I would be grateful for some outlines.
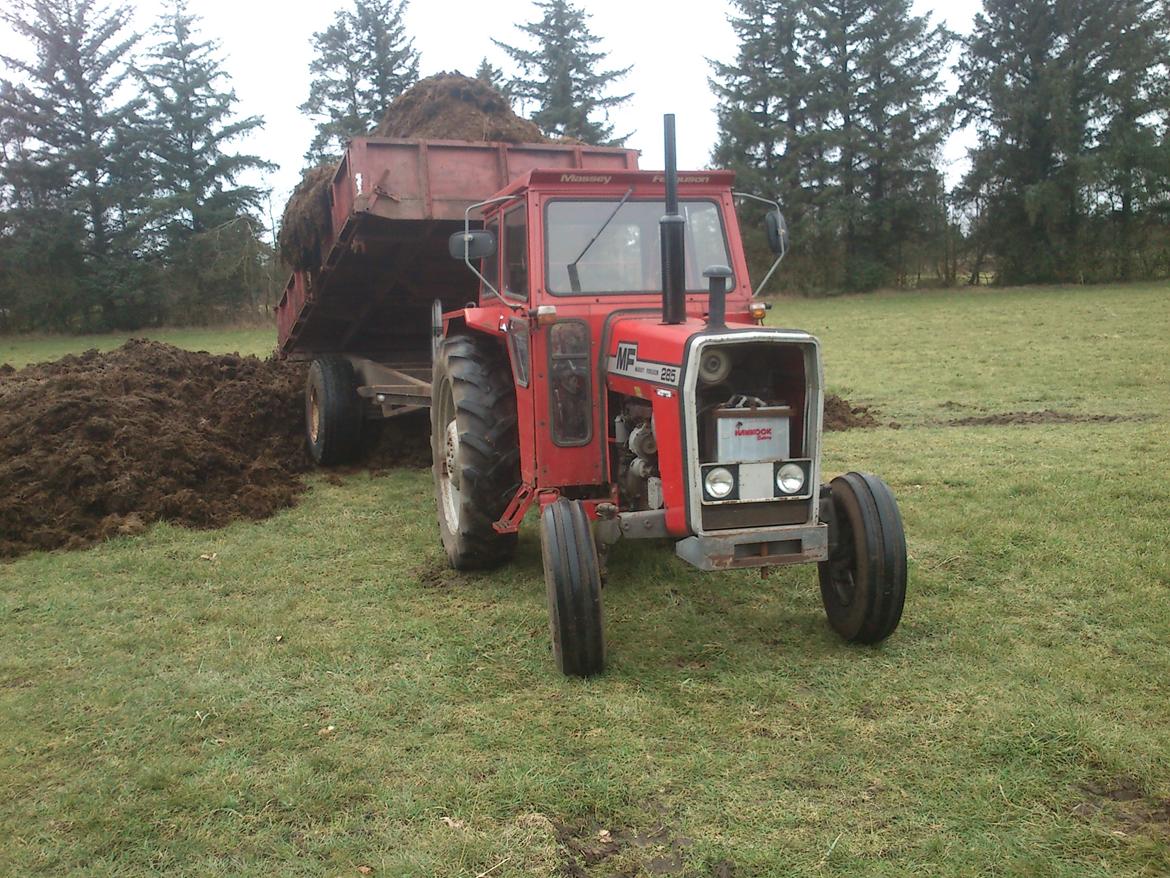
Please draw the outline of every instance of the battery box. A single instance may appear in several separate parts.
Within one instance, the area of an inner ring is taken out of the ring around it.
[[[716,432],[716,460],[720,462],[751,462],[787,460],[790,453],[789,446],[791,407],[782,405],[753,407],[722,406],[714,410]]]

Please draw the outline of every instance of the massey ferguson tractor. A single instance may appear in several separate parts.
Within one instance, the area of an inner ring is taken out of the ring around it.
[[[429,406],[438,530],[448,561],[457,569],[493,568],[511,560],[526,512],[538,508],[553,654],[566,675],[593,676],[606,667],[602,595],[606,552],[619,540],[672,540],[678,557],[701,570],[716,571],[816,562],[828,624],[846,641],[874,644],[891,635],[901,619],[907,576],[906,543],[895,497],[878,476],[853,471],[823,484],[820,465],[824,384],[819,342],[806,332],[763,326],[767,306],[752,294],[736,213],[737,194],[732,171],[676,172],[673,116],[666,116],[666,171],[640,171],[633,151],[596,147],[357,139],[338,168],[332,190],[335,229],[318,272],[294,274],[279,309],[282,353],[313,360],[305,393],[309,450],[323,464],[343,462],[356,452],[364,423]],[[765,230],[776,260],[757,294],[787,249],[787,228],[777,205],[766,201]]]

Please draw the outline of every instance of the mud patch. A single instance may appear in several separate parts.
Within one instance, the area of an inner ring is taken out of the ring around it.
[[[218,527],[238,519],[262,519],[292,504],[304,487],[299,475],[308,468],[302,425],[304,366],[249,357],[188,352],[159,342],[134,340],[107,354],[94,351],[8,373],[0,386],[0,555],[10,557],[32,550],[82,547],[112,536],[136,534],[158,519],[198,528]]]
[[[948,426],[986,426],[1063,424],[1070,423],[1111,423],[1132,420],[1128,417],[1119,415],[1095,414],[1081,414],[1052,410],[1022,411],[972,416],[947,421]]]
[[[1102,821],[1114,831],[1127,835],[1155,835],[1170,838],[1170,798],[1149,799],[1135,779],[1125,777],[1084,784],[1080,790],[1084,798],[1070,810],[1073,815],[1087,821]]]
[[[855,406],[848,401],[834,394],[825,395],[823,429],[827,431],[844,431],[857,428],[872,428],[880,426],[874,412],[871,407],[862,405]]]
[[[562,858],[562,873],[571,878],[586,878],[595,872],[594,867],[604,863],[606,872],[621,876],[649,875],[666,876],[681,874],[686,866],[686,852],[693,844],[692,839],[677,834],[668,826],[661,824],[644,831],[628,828],[607,828],[598,823],[566,824],[553,822],[556,839]],[[734,874],[734,866],[723,860],[708,874],[730,876]]]
[[[445,556],[438,556],[429,558],[412,568],[409,572],[410,576],[418,580],[424,588],[443,589],[451,587],[465,580],[465,575],[451,568]]]

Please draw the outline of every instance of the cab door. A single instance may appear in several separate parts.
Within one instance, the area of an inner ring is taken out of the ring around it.
[[[531,305],[527,204],[522,203],[504,212],[500,224],[500,291],[509,304],[524,307],[511,309],[502,322],[516,394],[522,482],[535,486],[537,478],[536,460],[534,380],[533,367],[533,330],[527,313]]]

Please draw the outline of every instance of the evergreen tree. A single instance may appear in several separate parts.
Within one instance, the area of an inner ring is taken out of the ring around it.
[[[929,16],[912,16],[910,0],[809,0],[809,17],[813,39],[808,48],[816,81],[810,111],[815,120],[809,148],[815,157],[812,169],[821,222],[834,231],[841,244],[842,283],[849,289],[868,289],[905,279],[908,268],[904,258],[908,247],[919,243],[931,221],[928,216],[939,146],[951,127],[939,75],[954,37],[942,25],[930,25]]]
[[[251,277],[245,272],[234,276],[218,273],[215,286],[208,284],[209,272],[220,254],[206,252],[225,243],[223,234],[207,235],[209,231],[244,219],[254,235],[259,225],[254,216],[264,191],[239,181],[244,172],[270,169],[275,166],[255,156],[232,151],[230,144],[263,126],[260,116],[236,118],[236,95],[227,83],[216,41],[199,39],[198,19],[187,11],[185,0],[177,0],[155,30],[158,42],[149,53],[142,79],[151,103],[148,108],[149,152],[156,188],[153,207],[162,232],[166,258],[175,281],[167,286],[172,290],[189,290],[194,313],[204,304],[236,304],[251,292],[244,286]],[[244,239],[242,246],[254,246]]]
[[[1120,236],[1126,241],[1131,232],[1139,182],[1155,170],[1159,86],[1164,79],[1166,24],[1153,3],[1140,0],[1063,0],[985,0],[960,64],[960,101],[965,118],[978,126],[980,144],[974,153],[971,179],[987,197],[986,228],[980,232],[997,261],[997,277],[1001,283],[1079,281],[1103,274],[1089,228],[1101,179],[1121,202]],[[1128,273],[1127,257],[1119,258],[1118,272]]]
[[[905,282],[923,261],[919,252],[945,223],[946,211],[938,189],[937,152],[950,126],[938,77],[953,36],[924,16],[911,16],[909,0],[802,0],[736,0],[739,15],[731,19],[741,45],[735,63],[715,63],[713,85],[720,99],[720,138],[714,159],[737,168],[752,187],[779,194],[792,219],[796,256],[815,285],[865,289],[892,282]]]
[[[187,12],[186,0],[177,0],[155,31],[160,42],[150,51],[142,77],[149,99],[150,146],[161,208],[165,216],[169,241],[179,241],[257,209],[264,192],[252,185],[240,185],[239,178],[245,171],[274,169],[274,165],[255,156],[230,151],[230,144],[264,126],[261,116],[237,118],[234,109],[237,99],[221,63],[216,41],[199,39],[197,18]]]
[[[511,89],[503,74],[502,70],[491,64],[485,55],[481,61],[476,71],[476,78],[480,81],[494,89],[507,99],[511,101]]]
[[[406,35],[403,16],[408,0],[354,0],[354,8],[337,10],[333,21],[325,30],[314,34],[315,56],[309,67],[313,75],[309,96],[299,109],[320,119],[306,158],[312,165],[339,155],[349,138],[366,133],[378,124],[391,101],[418,80],[419,55]]]
[[[591,144],[621,144],[629,135],[615,138],[613,126],[608,123],[608,110],[625,103],[632,95],[606,95],[607,91],[615,81],[625,76],[632,68],[609,70],[599,69],[609,53],[596,50],[598,39],[588,28],[589,15],[566,0],[536,0],[535,5],[541,16],[538,20],[516,27],[535,40],[535,48],[517,47],[493,40],[518,65],[521,75],[510,82],[512,96],[523,102],[531,102],[536,108],[531,117],[546,135],[571,138]],[[603,120],[592,118],[598,113],[603,113]]]
[[[0,18],[32,48],[32,60],[4,56],[3,63],[17,74],[17,80],[0,82],[0,117],[5,119],[7,155],[2,172],[9,190],[21,193],[15,203],[6,205],[10,218],[16,218],[29,243],[22,269],[34,277],[38,265],[61,278],[62,299],[46,301],[41,317],[62,327],[105,328],[135,326],[152,317],[147,271],[142,260],[142,244],[137,216],[144,187],[139,160],[140,96],[125,100],[123,86],[129,73],[127,57],[139,37],[127,31],[128,6],[98,7],[93,0],[17,0]]]
[[[740,188],[781,200],[790,227],[794,250],[791,258],[800,265],[796,272],[813,286],[816,282],[810,275],[816,268],[808,257],[817,250],[812,224],[804,221],[810,205],[804,187],[809,154],[807,146],[809,130],[808,97],[812,74],[805,52],[810,36],[805,6],[786,0],[735,0],[738,13],[729,18],[740,44],[734,62],[712,61],[714,76],[708,81],[718,100],[719,137],[711,158],[716,166],[736,169]],[[765,263],[769,255],[757,221],[745,224],[746,242],[753,262]],[[745,216],[760,221],[761,214],[754,204],[744,204]]]
[[[1121,0],[1111,19],[1115,49],[1102,100],[1101,140],[1094,157],[1100,170],[1099,183],[1114,231],[1108,246],[1114,255],[1111,273],[1122,281],[1135,276],[1135,260],[1147,252],[1149,231],[1158,224],[1156,214],[1165,211],[1162,227],[1170,226],[1170,139],[1170,97],[1168,61],[1170,57],[1170,5],[1160,10],[1154,0]],[[1139,273],[1152,274],[1149,266]]]

